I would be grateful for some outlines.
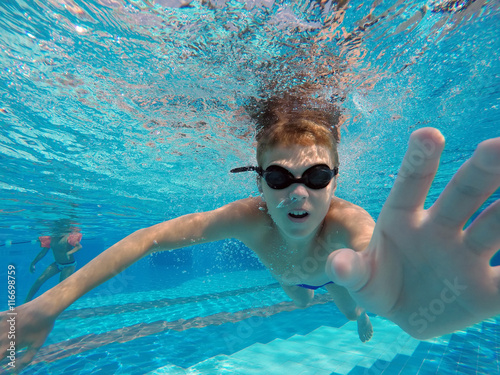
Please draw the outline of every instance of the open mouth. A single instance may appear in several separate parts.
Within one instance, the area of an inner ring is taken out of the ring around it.
[[[307,217],[309,214],[305,211],[292,211],[288,213],[289,216],[295,219],[301,219]]]

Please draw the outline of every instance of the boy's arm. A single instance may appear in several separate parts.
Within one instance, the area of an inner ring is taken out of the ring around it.
[[[239,214],[244,204],[241,200],[212,211],[185,215],[150,227],[138,230],[112,246],[96,257],[86,265],[62,282],[39,297],[51,301],[49,310],[51,314],[58,315],[73,302],[92,289],[123,271],[125,269],[145,256],[155,252],[176,249],[201,243],[215,241],[230,237],[238,238],[246,219]]]
[[[143,257],[157,251],[174,249],[203,242],[209,242],[231,237],[241,239],[252,230],[246,226],[252,221],[246,216],[251,213],[254,202],[252,198],[232,203],[213,211],[186,215],[148,228],[138,230],[109,248],[72,275],[34,300],[15,308],[16,314],[16,350],[28,347],[22,358],[17,358],[16,370],[20,370],[29,363],[43,343],[50,332],[57,316],[74,301],[95,287],[116,275]],[[1,355],[0,360],[5,357],[10,344],[7,333],[9,328],[7,311],[0,314],[0,347]]]
[[[77,244],[77,245],[73,247],[74,248],[70,250],[66,253],[69,255],[73,254],[80,250],[82,247],[80,243]]]
[[[49,249],[44,247],[42,249],[37,255],[31,263],[30,266],[30,272],[32,272],[32,274],[35,270],[35,266],[47,253]]]
[[[488,140],[480,144],[472,156],[458,171],[433,205],[425,210],[424,206],[430,186],[438,168],[441,153],[444,147],[444,138],[436,129],[424,128],[414,132],[393,188],[380,214],[369,245],[363,252],[355,252],[345,248],[329,255],[326,271],[333,281],[347,288],[354,299],[363,307],[374,313],[387,317],[416,338],[425,339],[453,332],[496,315],[500,314],[500,266],[491,267],[490,260],[500,247],[500,200],[494,201],[467,226],[468,222],[489,196],[500,187],[500,138]]]

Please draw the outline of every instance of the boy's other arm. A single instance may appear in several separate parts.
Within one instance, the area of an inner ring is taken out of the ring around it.
[[[57,316],[74,301],[95,287],[116,275],[143,257],[156,251],[169,250],[199,243],[219,240],[230,237],[242,239],[249,234],[252,221],[248,216],[255,212],[255,200],[251,199],[234,202],[213,211],[186,215],[154,226],[136,231],[111,247],[99,255],[75,273],[37,298],[23,305],[16,307],[16,350],[27,349],[23,356],[17,359],[16,370],[20,370],[28,364],[42,345],[50,332]],[[7,333],[9,328],[7,311],[0,314],[0,360],[5,357],[10,344]]]
[[[242,201],[237,201],[212,211],[185,215],[150,227],[138,230],[112,246],[92,260],[78,271],[44,294],[43,298],[50,301],[50,312],[57,315],[82,295],[121,272],[125,269],[145,256],[155,252],[176,249],[201,243],[215,241],[231,237],[238,238],[244,227],[245,217],[241,215],[242,208],[246,204]]]
[[[82,247],[80,243],[79,243],[75,246],[69,251],[66,253],[69,255],[73,254],[80,250]]]
[[[47,253],[49,249],[44,247],[42,249],[37,255],[31,263],[30,266],[30,271],[32,274],[35,270],[35,266]]]

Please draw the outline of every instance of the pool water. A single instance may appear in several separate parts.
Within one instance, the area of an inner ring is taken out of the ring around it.
[[[492,374],[498,372],[498,319],[491,319],[462,331],[432,340],[420,341],[411,338],[392,323],[380,317],[371,316],[376,335],[367,343],[360,343],[355,322],[350,322],[333,307],[327,294],[320,292],[311,307],[303,310],[295,308],[265,270],[219,273],[208,278],[194,278],[181,286],[157,291],[114,294],[104,305],[98,297],[81,299],[60,317],[49,340],[28,373],[39,374],[80,374],[84,373],[123,374],[281,374],[285,373],[296,374]]]
[[[194,1],[160,0],[4,0],[0,4],[0,279],[6,279],[8,265],[16,265],[16,302],[21,304],[38,275],[53,261],[48,254],[31,274],[28,265],[41,249],[35,239],[50,232],[56,223],[67,222],[81,229],[83,249],[75,255],[79,268],[101,252],[137,229],[192,212],[210,210],[234,200],[258,194],[254,177],[229,174],[231,168],[255,163],[254,126],[245,110],[249,103],[301,83],[320,83],[324,93],[342,103],[344,119],[340,152],[341,165],[337,195],[361,206],[376,218],[392,186],[412,130],[433,125],[445,135],[447,145],[427,203],[432,204],[451,177],[482,140],[500,136],[500,41],[498,37],[500,2],[492,0],[460,1],[433,0],[352,2],[340,13],[330,1],[218,0]],[[367,344],[359,341],[355,326],[340,314],[321,290],[310,308],[297,310],[252,253],[239,242],[230,240],[149,256],[80,299],[61,315],[50,337],[25,374],[331,374],[499,374],[498,317],[453,334],[427,341],[413,340],[388,320],[372,315],[375,335]],[[42,286],[41,293],[57,284],[55,277]],[[7,288],[0,285],[0,301],[7,301]],[[499,190],[486,203],[500,198]]]

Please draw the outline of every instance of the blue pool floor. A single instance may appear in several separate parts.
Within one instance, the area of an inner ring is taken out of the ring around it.
[[[51,335],[31,366],[22,374],[39,375],[62,373],[66,375],[99,374],[197,374],[208,375],[225,374],[328,375],[463,374],[471,375],[500,374],[500,317],[490,319],[462,331],[423,342],[412,338],[391,322],[381,317],[370,315],[375,334],[369,342],[361,343],[358,337],[356,323],[348,321],[335,307],[324,290],[318,292],[311,307],[299,310],[290,301],[279,286],[266,272],[256,271],[220,275],[207,278],[195,279],[173,288],[110,295],[105,298],[89,297],[81,299],[60,316]]]

